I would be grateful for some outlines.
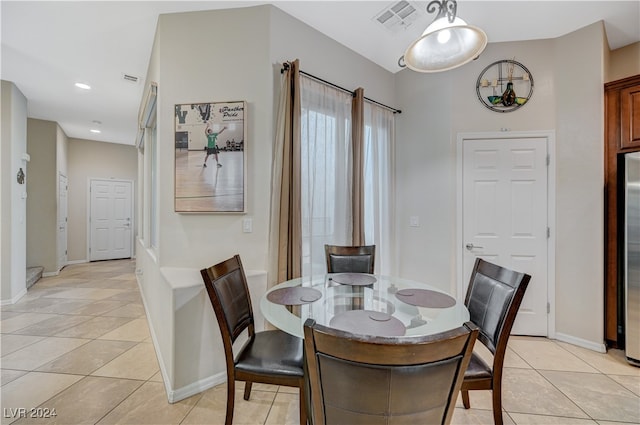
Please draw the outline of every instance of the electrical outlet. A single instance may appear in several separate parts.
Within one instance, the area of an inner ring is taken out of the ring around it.
[[[419,217],[417,216],[411,216],[409,220],[409,226],[412,227],[419,227]]]

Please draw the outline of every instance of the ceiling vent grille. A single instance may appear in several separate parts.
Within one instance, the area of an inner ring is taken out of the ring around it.
[[[123,78],[124,80],[129,82],[136,83],[138,82],[138,77],[126,74],[123,74]]]
[[[417,19],[424,14],[413,4],[405,0],[401,0],[401,1],[393,3],[377,14],[373,19],[392,33],[396,33],[407,28]]]

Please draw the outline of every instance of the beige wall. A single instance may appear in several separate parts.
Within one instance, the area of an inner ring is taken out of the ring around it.
[[[610,55],[609,70],[608,77],[606,82],[614,81],[620,79],[640,74],[640,42],[637,42],[630,45],[611,51]]]
[[[330,79],[339,76],[335,82],[349,87],[366,86],[367,95],[384,102],[393,103],[393,75],[270,5],[238,9],[165,15],[161,15],[152,62],[147,81],[159,81],[158,105],[160,176],[160,246],[157,259],[160,265],[201,267],[239,252],[247,269],[265,270],[267,257],[272,145],[275,110],[274,84],[280,77],[280,61],[300,58],[304,71]],[[174,212],[174,163],[173,140],[175,103],[244,99],[248,104],[248,135],[246,144],[248,165],[247,198],[247,216],[253,218],[253,233],[243,233],[241,223],[245,216],[238,214],[217,215],[211,214],[179,214]],[[183,31],[185,27],[197,28],[209,42],[209,54],[203,55],[200,46],[193,43],[190,33]],[[322,51],[334,59],[330,61],[318,59],[317,51]],[[339,57],[340,67],[334,66]]]
[[[19,185],[16,178],[19,169],[22,168],[28,182],[28,163],[22,159],[27,150],[27,99],[13,83],[2,80],[0,90],[1,112],[0,116],[1,134],[0,159],[0,199],[2,200],[0,210],[0,304],[15,302],[26,293],[26,184]]]
[[[603,28],[601,22],[557,39],[506,43],[491,43],[478,60],[447,73],[427,75],[404,70],[396,75],[397,102],[403,113],[397,117],[396,136],[397,204],[398,272],[408,278],[420,278],[439,283],[444,290],[456,289],[456,137],[459,132],[482,132],[556,130],[557,210],[556,298],[557,334],[592,348],[602,347],[603,337],[603,255],[602,250],[603,212],[603,140]],[[535,84],[533,96],[525,108],[509,113],[494,113],[480,104],[475,92],[475,82],[482,69],[496,60],[514,58],[531,70]],[[420,216],[420,227],[409,227],[409,216]]]
[[[175,329],[166,319],[179,301],[172,298],[161,276],[160,267],[180,267],[203,268],[239,253],[247,270],[267,270],[268,251],[270,186],[275,103],[274,86],[279,86],[281,61],[300,58],[303,70],[326,78],[341,77],[336,83],[355,88],[358,82],[372,88],[368,95],[382,97],[376,100],[392,102],[393,75],[271,6],[260,6],[238,9],[166,15],[160,17],[146,82],[158,81],[158,154],[160,165],[159,182],[159,250],[155,252],[139,241],[137,259],[143,293],[153,329],[159,330],[154,337],[170,388],[178,389],[192,384],[194,365],[201,365],[200,376],[208,377],[215,373],[212,364],[201,360],[208,354],[192,349],[187,354],[173,344],[173,335],[186,332],[201,332],[199,327]],[[174,212],[174,105],[178,103],[219,101],[222,100],[247,100],[248,137],[245,142],[248,167],[247,196],[247,214],[179,214]],[[246,217],[253,218],[253,233],[242,233],[242,221]],[[207,41],[208,54],[202,54],[202,46],[194,42],[194,31]],[[340,66],[333,60],[319,60],[318,52],[329,58],[340,57]],[[202,292],[198,302],[207,303],[206,295]],[[148,192],[140,195],[148,203]],[[139,160],[146,168],[148,158]]]
[[[67,136],[58,124],[56,127],[56,165],[58,174],[61,174],[66,177],[68,174],[68,146],[69,140]]]
[[[118,179],[131,180],[136,188],[137,172],[137,149],[133,146],[111,143],[98,142],[81,139],[69,139],[68,152],[68,262],[75,262],[88,261],[87,244],[87,233],[88,187],[90,178]],[[134,222],[134,235],[136,225]]]
[[[152,327],[168,331],[155,335],[171,388],[190,385],[189,377],[180,374],[180,362],[200,361],[200,352],[191,357],[176,353],[172,335],[186,331],[166,322],[166,310],[176,307],[159,270],[163,266],[203,268],[239,252],[247,269],[265,270],[267,266],[270,170],[280,62],[300,58],[303,70],[347,87],[363,86],[371,98],[399,107],[404,112],[397,116],[397,158],[396,169],[398,246],[397,269],[401,276],[438,282],[446,291],[456,287],[456,137],[459,132],[476,132],[554,130],[556,135],[556,234],[558,247],[556,261],[556,333],[574,342],[597,349],[603,344],[602,169],[603,105],[601,88],[605,78],[606,48],[602,23],[594,24],[558,39],[490,44],[479,60],[447,73],[427,75],[405,70],[393,75],[269,5],[243,9],[164,15],[160,19],[146,82],[158,81],[159,233],[159,249],[156,253],[139,240],[138,268]],[[246,100],[249,132],[246,143],[249,167],[247,216],[254,218],[253,233],[242,233],[242,215],[180,214],[174,212],[173,137],[174,104],[224,100]],[[507,114],[496,114],[480,105],[474,90],[478,73],[492,61],[514,57],[529,68],[535,79],[534,97],[523,109]],[[211,54],[205,56],[184,28],[196,29],[208,41]],[[408,228],[408,217],[420,215],[420,228]],[[74,140],[70,147],[70,175],[74,166]],[[148,190],[138,198],[148,202]],[[148,158],[140,158],[139,163],[145,168]]]
[[[507,43],[490,43],[479,59],[449,72],[425,74],[404,70],[396,74],[396,89],[399,106],[403,112],[396,117],[396,171],[398,271],[404,277],[434,282],[444,290],[456,290],[456,248],[456,141],[458,133],[485,132],[550,130],[555,128],[555,105],[553,67],[549,65],[549,52],[553,47],[551,40]],[[514,57],[529,69],[534,79],[534,93],[528,104],[520,110],[507,113],[496,113],[483,106],[477,98],[475,82],[484,68],[497,60]],[[409,227],[410,216],[419,216],[420,227]]]
[[[29,165],[30,173],[27,182],[28,197],[27,202],[27,265],[31,267],[36,266],[44,267],[44,273],[54,273],[58,272],[57,255],[57,208],[58,176],[57,172],[58,154],[58,131],[59,127],[55,122],[35,119],[28,119],[28,152],[31,158]]]
[[[556,110],[556,167],[557,179],[556,202],[556,327],[557,333],[600,344],[604,339],[604,227],[604,93],[603,89],[605,64],[603,54],[605,41],[603,24],[600,22],[554,40],[554,63]]]

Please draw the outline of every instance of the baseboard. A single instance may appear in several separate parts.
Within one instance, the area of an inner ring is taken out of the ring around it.
[[[178,389],[172,388],[159,345],[157,341],[156,333],[151,320],[150,321],[147,305],[141,285],[140,279],[141,273],[136,272],[136,279],[141,296],[149,329],[159,365],[160,370],[163,380],[169,404],[174,403],[182,400],[220,384],[226,382],[226,370],[217,374],[208,377],[200,380]]]
[[[599,343],[582,339],[570,335],[559,333],[555,333],[555,339],[564,342],[584,348],[601,353],[606,353],[606,347],[604,343]]]
[[[49,277],[58,276],[60,272],[61,271],[56,271],[54,272],[43,272],[42,277]]]
[[[79,264],[86,263],[90,262],[89,261],[85,259],[80,259],[82,260],[75,260],[67,261],[66,265]]]
[[[170,403],[174,403],[171,399],[171,395],[174,392],[170,385],[170,381],[163,357],[157,341],[156,333],[154,328],[152,322],[149,317],[149,311],[141,284],[140,279],[140,275],[136,272],[136,279],[143,304],[144,309],[147,322],[149,328],[152,341],[157,358],[160,370],[167,395]]]
[[[12,298],[8,300],[2,300],[0,301],[0,305],[10,305],[14,304],[25,295],[27,294],[27,288],[23,288],[17,295]]]
[[[198,381],[176,390],[168,391],[169,402],[174,403],[218,385],[222,383],[226,382],[226,371],[224,371],[219,373]]]

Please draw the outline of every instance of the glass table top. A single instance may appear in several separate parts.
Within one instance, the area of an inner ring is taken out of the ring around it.
[[[341,273],[294,279],[280,284],[272,288],[260,299],[260,308],[266,320],[278,328],[295,336],[303,338],[303,325],[307,318],[312,318],[319,324],[360,334],[380,336],[419,336],[433,334],[453,329],[469,320],[469,314],[464,304],[443,291],[425,283],[388,276],[348,273]]]

